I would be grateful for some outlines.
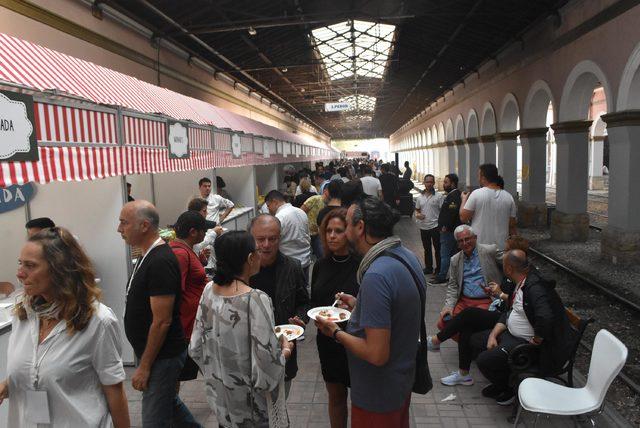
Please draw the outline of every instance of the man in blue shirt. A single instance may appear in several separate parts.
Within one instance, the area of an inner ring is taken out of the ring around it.
[[[332,337],[347,349],[351,381],[352,427],[409,427],[409,406],[414,379],[417,344],[420,330],[421,302],[418,287],[426,287],[421,265],[416,256],[409,250],[401,245],[401,240],[393,235],[393,227],[399,218],[387,204],[375,198],[368,197],[350,206],[347,215],[347,237],[356,252],[364,256],[358,271],[360,286],[357,298],[344,294],[339,295],[344,307],[353,310],[345,332],[335,324],[318,317],[316,324],[323,334]],[[404,260],[420,282],[416,284],[410,271],[402,262],[384,253],[391,252]]]

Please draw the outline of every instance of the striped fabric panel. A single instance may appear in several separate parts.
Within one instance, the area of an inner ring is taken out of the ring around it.
[[[166,122],[151,120],[135,117],[125,115],[123,120],[124,124],[124,141],[125,145],[137,145],[157,147],[166,147],[167,130],[166,126]]]
[[[47,142],[68,143],[95,143],[118,144],[117,131],[117,119],[115,114],[111,113],[50,104],[42,103],[34,103],[34,115],[37,141],[45,146]]]

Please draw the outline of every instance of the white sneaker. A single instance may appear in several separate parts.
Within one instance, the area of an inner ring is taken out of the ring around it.
[[[427,350],[431,352],[436,352],[440,350],[440,344],[437,344],[433,343],[433,336],[428,336],[427,339]]]
[[[440,380],[443,385],[449,386],[462,385],[466,386],[470,386],[474,384],[474,380],[470,375],[462,376],[459,371],[453,371],[450,375],[445,377]]]

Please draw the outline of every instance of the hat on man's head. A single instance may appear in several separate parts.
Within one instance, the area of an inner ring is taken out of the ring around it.
[[[192,228],[199,230],[206,231],[217,226],[216,222],[206,220],[198,211],[186,211],[179,216],[174,226],[177,238],[183,238],[187,236]]]

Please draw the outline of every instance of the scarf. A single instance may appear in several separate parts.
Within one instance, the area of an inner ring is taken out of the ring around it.
[[[391,248],[398,247],[401,243],[401,239],[396,236],[391,236],[381,241],[376,244],[366,253],[361,262],[358,269],[357,274],[357,281],[360,285],[364,275],[374,260],[380,256],[384,252]]]
[[[59,319],[61,308],[57,302],[46,302],[41,296],[29,296],[23,292],[22,296],[18,297],[18,303],[22,305],[29,317],[36,317],[44,319],[52,319],[54,320]]]

